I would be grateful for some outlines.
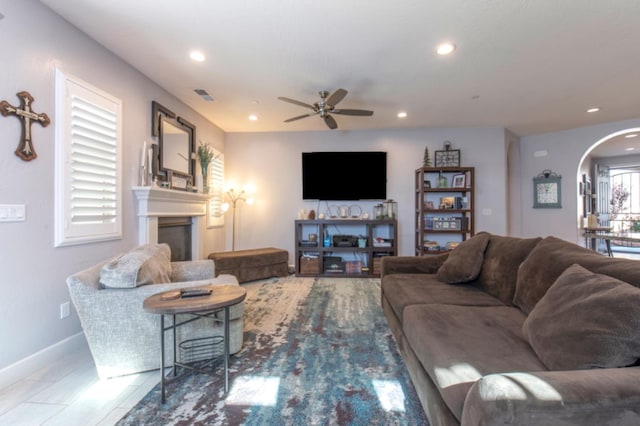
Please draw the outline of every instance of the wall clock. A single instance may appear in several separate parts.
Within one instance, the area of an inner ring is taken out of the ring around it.
[[[460,167],[460,150],[451,150],[451,143],[448,141],[444,141],[444,150],[439,150],[435,151],[435,167]]]
[[[548,170],[545,170],[533,179],[533,189],[534,199],[533,208],[561,208],[561,176]]]

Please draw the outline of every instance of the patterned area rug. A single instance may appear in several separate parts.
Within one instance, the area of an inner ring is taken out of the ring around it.
[[[380,307],[380,283],[379,279],[301,278],[289,277],[245,284],[248,294],[245,303],[245,333],[243,350],[230,358],[230,391],[224,396],[222,365],[215,366],[210,373],[184,373],[167,385],[167,403],[160,405],[159,384],[117,424],[120,425],[429,425]]]

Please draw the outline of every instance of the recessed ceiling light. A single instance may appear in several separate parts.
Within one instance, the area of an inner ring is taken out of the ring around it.
[[[249,115],[248,118],[251,121],[257,121],[258,119],[258,117],[257,116],[252,114],[253,115]]]
[[[455,51],[456,47],[454,44],[450,43],[443,43],[439,45],[438,46],[436,51],[438,55],[446,55],[450,54],[454,51]]]
[[[625,135],[625,138],[634,138],[638,136],[638,134],[636,133],[631,133],[633,134],[629,134]]]
[[[631,151],[635,150],[635,147],[629,147],[624,150],[626,151]]]
[[[401,113],[400,111],[397,115],[398,118],[405,118],[407,117],[407,113],[403,111]]]
[[[193,50],[195,51],[193,51],[190,52],[190,58],[195,61],[197,62],[201,62],[205,61],[206,57],[205,56],[202,52]]]
[[[588,113],[592,113],[599,112],[600,110],[600,108],[598,107],[594,107],[587,110]]]

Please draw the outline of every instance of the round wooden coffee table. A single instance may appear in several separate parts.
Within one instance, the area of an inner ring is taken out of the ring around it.
[[[164,374],[165,362],[165,331],[172,330],[173,334],[173,352],[174,356],[173,371],[174,377],[177,372],[176,366],[192,368],[177,361],[176,356],[176,329],[185,323],[193,321],[193,319],[176,323],[176,314],[182,314],[191,315],[197,318],[208,318],[218,320],[212,314],[224,310],[224,333],[223,338],[224,352],[223,357],[224,361],[225,393],[228,392],[229,333],[229,308],[243,301],[246,296],[246,290],[238,285],[210,285],[196,288],[208,292],[203,295],[188,297],[183,291],[194,291],[193,287],[159,293],[148,297],[143,304],[144,311],[160,315],[161,355],[160,371],[161,379],[161,401],[165,404],[165,378]],[[171,315],[173,320],[171,325],[165,327],[165,315]]]

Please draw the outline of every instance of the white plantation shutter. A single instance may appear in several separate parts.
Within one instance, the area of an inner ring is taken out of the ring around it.
[[[222,210],[222,205],[224,201],[224,154],[216,152],[214,155],[215,159],[209,164],[209,185],[211,198],[209,202],[208,226],[211,227],[224,225],[224,213]]]
[[[56,77],[56,246],[117,239],[122,237],[121,191],[121,152],[122,104],[120,100],[70,76],[65,76],[57,69]]]

